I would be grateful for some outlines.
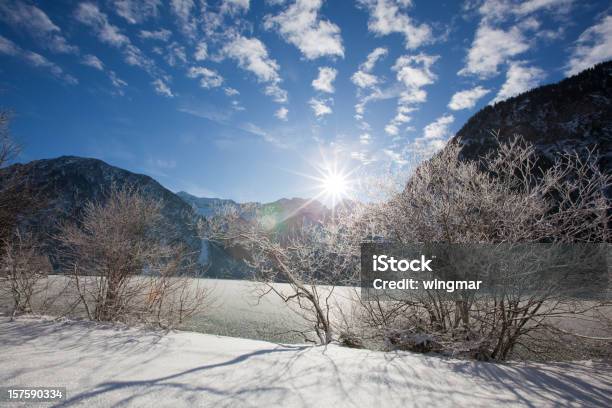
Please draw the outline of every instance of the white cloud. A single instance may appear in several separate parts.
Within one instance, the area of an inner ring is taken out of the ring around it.
[[[563,20],[571,10],[574,2],[573,0],[529,0],[520,2],[512,0],[486,0],[478,3],[478,12],[482,17],[468,53],[465,67],[458,72],[459,75],[475,75],[483,79],[488,79],[498,74],[498,66],[508,63],[513,58],[527,51],[536,45],[537,40],[542,39],[549,41],[560,38],[564,33],[563,24],[556,30],[542,29],[541,17],[545,13],[552,14],[558,22]],[[512,28],[505,29],[501,27],[502,23]]]
[[[377,47],[369,53],[365,61],[359,66],[359,70],[351,76],[351,80],[357,87],[357,94],[358,102],[355,106],[355,118],[359,123],[360,128],[365,129],[369,129],[370,125],[364,121],[364,117],[366,105],[371,101],[383,99],[388,99],[390,93],[396,94],[396,92],[383,91],[377,86],[381,83],[381,79],[372,73],[376,63],[388,54],[388,49],[381,47]],[[393,131],[393,127],[388,129]]]
[[[201,87],[207,89],[218,87],[222,85],[224,80],[222,76],[215,71],[204,67],[191,67],[188,72],[188,76],[191,78],[199,78]]]
[[[505,63],[512,57],[522,53],[529,49],[529,45],[521,30],[516,26],[507,31],[489,26],[488,24],[481,24],[476,33],[474,40],[468,53],[466,66],[457,73],[460,75],[476,75],[483,79],[492,77],[498,73],[498,66]]]
[[[197,23],[194,14],[195,4],[193,0],[171,0],[170,4],[172,11],[177,18],[177,24],[185,36],[191,39],[195,39],[197,32]]]
[[[565,71],[566,75],[573,75],[598,63],[612,58],[612,15],[606,15],[601,21],[584,31],[580,36],[577,41]]]
[[[315,59],[324,56],[344,56],[344,50],[340,33],[340,28],[335,24],[327,20],[320,19],[319,13],[323,0],[298,0],[290,5],[282,12],[275,16],[267,15],[264,19],[264,26],[268,29],[276,29],[284,40],[296,46],[307,59]]]
[[[259,40],[255,38],[248,38],[241,36],[237,36],[224,46],[223,51],[228,57],[236,60],[241,68],[251,72],[257,77],[258,81],[265,82],[274,82],[279,81],[280,77],[278,72],[279,68],[277,62],[269,57],[268,52],[264,44]]]
[[[237,111],[244,111],[245,109],[240,103],[240,102],[236,100],[232,100],[231,103],[233,109]]]
[[[377,76],[373,75],[371,72],[375,65],[378,60],[384,57],[388,54],[388,50],[386,48],[378,47],[373,50],[368,56],[365,62],[360,65],[360,69],[356,72],[355,72],[351,78],[352,82],[359,88],[369,88],[373,87],[378,84],[379,80]]]
[[[124,57],[125,62],[129,65],[136,66],[141,68],[154,77],[158,71],[157,67],[155,65],[154,61],[149,58],[137,47],[131,44],[127,44],[122,50]]]
[[[156,92],[161,95],[168,97],[174,97],[174,95],[169,87],[165,81],[159,78],[155,80],[152,83]]]
[[[407,160],[399,153],[393,150],[389,149],[382,149],[383,153],[395,163],[398,165],[402,166],[408,163],[408,160]]]
[[[240,35],[235,35],[223,48],[221,52],[225,56],[237,61],[239,67],[254,74],[258,81],[267,84],[264,92],[273,98],[277,103],[285,103],[287,100],[287,92],[280,87],[281,79],[279,73],[279,67],[276,61],[270,57],[264,44],[259,40],[255,38],[247,38]]]
[[[403,35],[405,40],[405,45],[407,49],[415,49],[422,45],[432,42],[434,38],[430,27],[426,24],[417,24],[406,14],[406,10],[412,5],[412,1],[374,0],[359,0],[359,3],[368,9],[370,15],[368,23],[368,30],[379,35],[388,35],[394,33],[398,33]]]
[[[416,155],[420,160],[424,160],[432,156],[437,152],[443,149],[447,145],[447,140],[443,139],[430,139],[418,138],[413,142],[406,146],[406,151]]]
[[[141,23],[152,17],[158,17],[158,9],[161,5],[161,0],[113,0],[114,9],[116,13],[127,21],[128,23],[133,24]]]
[[[24,31],[37,40],[40,45],[56,53],[70,53],[75,54],[79,52],[78,47],[69,44],[65,37],[61,33],[61,29],[51,21],[51,20],[42,10],[35,6],[18,1],[4,1],[0,3],[0,19],[14,27],[20,31]]]
[[[359,136],[360,143],[366,145],[371,143],[371,139],[372,139],[371,135],[368,133],[364,133]]]
[[[361,65],[361,69],[366,72],[371,72],[373,69],[377,61],[387,56],[388,52],[387,48],[381,47],[377,47],[368,55],[366,61]]]
[[[106,14],[101,11],[96,4],[85,2],[80,4],[75,12],[75,19],[90,28],[100,41],[121,50],[125,62],[129,65],[139,67],[149,74],[154,79],[152,83],[156,92],[166,96],[173,96],[168,86],[166,77],[155,64],[155,62],[144,54],[141,49],[132,44],[129,38],[121,32],[119,28],[110,23]],[[174,47],[171,51],[173,60],[181,59],[180,48]]]
[[[81,63],[85,65],[98,70],[106,73],[117,94],[124,95],[123,88],[127,86],[126,82],[118,77],[114,71],[110,70],[106,70],[103,62],[96,56],[91,54],[87,54],[82,58]]]
[[[364,151],[353,151],[350,153],[350,157],[354,160],[358,161],[365,165],[372,163],[376,161],[376,158],[375,158]]]
[[[310,98],[309,104],[311,107],[316,117],[321,117],[333,113],[332,108],[327,104],[330,102],[323,99],[312,98],[311,100]]]
[[[57,78],[71,85],[75,85],[78,84],[78,80],[69,74],[66,74],[60,66],[50,61],[40,54],[21,48],[10,40],[0,35],[0,54],[6,55],[21,59],[31,66],[44,69],[48,71]]]
[[[264,93],[272,98],[275,102],[280,103],[286,103],[288,100],[288,95],[286,91],[280,87],[277,83],[273,83],[266,86],[264,90]]]
[[[222,13],[233,14],[241,12],[245,12],[249,10],[250,4],[250,0],[223,0],[220,8]]]
[[[127,86],[129,84],[117,76],[115,72],[111,70],[111,71],[108,72],[109,78],[114,87],[118,89],[119,94],[123,94],[122,88]]]
[[[194,57],[196,61],[201,61],[205,60],[208,56],[208,48],[206,43],[202,41],[197,44],[195,54],[194,52]]]
[[[129,38],[120,32],[119,28],[109,23],[106,14],[100,11],[100,10],[96,4],[86,2],[80,4],[75,12],[75,16],[78,21],[92,28],[100,40],[101,41],[115,47],[120,47],[131,43],[130,42]]]
[[[275,117],[276,117],[281,120],[286,121],[287,121],[288,109],[284,107],[280,107],[275,113]]]
[[[386,133],[392,136],[395,136],[399,134],[399,128],[396,124],[392,123],[390,123],[386,125],[384,129]]]
[[[563,15],[568,13],[571,9],[574,0],[527,0],[520,2],[512,0],[486,0],[479,6],[478,11],[486,21],[497,22],[504,21],[510,18],[522,18],[538,12],[544,11],[553,13],[556,15]]]
[[[175,41],[167,46],[167,52],[165,56],[166,61],[170,66],[174,66],[178,64],[183,63],[183,64],[187,63],[187,57],[186,52],[184,47],[180,45]]]
[[[473,88],[458,92],[453,95],[448,105],[449,109],[455,110],[472,109],[481,98],[490,92],[490,90],[482,87],[483,86],[478,86]]]
[[[318,77],[311,82],[314,89],[322,92],[332,93],[335,91],[333,86],[333,82],[337,75],[337,70],[333,68],[329,67],[319,67],[318,72],[319,70]]]
[[[449,134],[449,127],[454,121],[454,115],[447,114],[438,118],[433,122],[424,127],[423,132],[423,139],[439,139],[447,137]]]
[[[225,87],[224,90],[224,91],[226,95],[231,97],[232,96],[236,96],[240,94],[241,93],[237,90],[233,88],[229,87]]]
[[[545,76],[545,72],[541,69],[536,67],[529,67],[525,65],[525,62],[521,61],[517,62],[512,62],[510,65],[506,75],[506,80],[499,92],[491,102],[494,103],[510,98],[530,89],[536,87]]]
[[[439,117],[433,122],[423,128],[423,136],[415,139],[415,140],[406,146],[405,151],[417,155],[418,158],[422,160],[426,159],[445,147],[448,140],[451,135],[449,127],[454,121],[454,115],[446,114]]]
[[[148,39],[166,42],[171,38],[172,32],[169,30],[164,28],[154,31],[140,30],[139,37],[144,40]]]
[[[256,125],[249,122],[239,126],[240,129],[242,130],[263,138],[266,142],[270,143],[275,146],[281,148],[286,148],[289,146],[284,142],[277,137]]]
[[[423,103],[427,100],[427,92],[422,88],[428,85],[433,84],[438,77],[430,69],[440,56],[429,55],[421,53],[417,55],[402,56],[397,59],[392,69],[397,72],[396,77],[399,83],[403,85],[403,89],[399,93],[398,105],[396,115],[384,129],[389,134],[395,136],[399,134],[400,126],[412,120],[410,114],[417,109],[416,105]]]
[[[351,80],[357,87],[362,88],[369,88],[374,86],[378,83],[378,79],[375,75],[362,71],[355,72],[351,78]]]
[[[104,70],[104,66],[102,62],[99,58],[94,55],[88,54],[83,57],[82,62],[85,65],[89,66],[98,70],[102,71]]]

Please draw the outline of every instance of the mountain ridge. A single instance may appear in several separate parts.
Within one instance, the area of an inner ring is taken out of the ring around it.
[[[515,135],[520,135],[526,140],[533,143],[543,167],[551,165],[561,152],[576,151],[580,153],[587,149],[595,149],[599,154],[601,171],[612,172],[612,60],[598,64],[577,74],[555,83],[534,88],[503,101],[487,106],[471,116],[461,129],[451,138],[451,142],[460,143],[462,159],[476,160],[496,147],[497,142],[491,131],[499,131],[499,141],[507,140]]]

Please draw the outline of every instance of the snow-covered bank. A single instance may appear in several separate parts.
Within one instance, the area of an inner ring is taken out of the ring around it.
[[[612,406],[612,365],[601,362],[497,365],[486,363],[445,359],[408,353],[387,353],[349,349],[332,345],[327,348],[277,344],[259,341],[184,332],[164,334],[136,329],[117,329],[91,323],[65,323],[23,318],[13,322],[0,316],[0,386],[66,386],[68,398],[61,406],[109,407],[113,406],[162,407],[258,407],[263,406],[304,407],[483,406]]]

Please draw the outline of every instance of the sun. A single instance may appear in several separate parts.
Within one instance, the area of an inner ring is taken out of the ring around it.
[[[354,200],[357,194],[357,189],[360,185],[360,180],[354,176],[359,169],[358,167],[350,167],[347,162],[343,161],[336,155],[332,155],[324,154],[322,150],[320,157],[316,160],[308,160],[307,162],[312,168],[314,172],[306,173],[290,171],[295,174],[311,180],[313,183],[305,183],[305,191],[314,193],[304,206],[317,201],[331,209],[332,215],[337,204],[343,205],[347,202]]]
[[[324,176],[321,187],[326,194],[332,196],[341,197],[347,194],[348,190],[348,181],[345,175],[340,173],[331,173]]]
[[[319,191],[317,197],[330,204],[331,204],[332,208],[337,204],[348,198],[352,195],[354,180],[350,179],[351,173],[344,170],[344,169],[337,160],[332,162],[325,162],[318,166],[318,176],[313,177],[318,183],[316,187]]]

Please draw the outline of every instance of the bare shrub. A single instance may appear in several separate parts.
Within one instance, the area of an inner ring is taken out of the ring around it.
[[[98,321],[146,322],[168,327],[179,323],[203,307],[208,293],[193,279],[195,272],[193,257],[182,244],[170,242],[163,237],[172,236],[169,226],[164,224],[161,212],[161,203],[144,197],[137,189],[127,187],[122,189],[112,187],[105,202],[90,202],[85,205],[82,219],[77,222],[63,224],[56,238],[61,248],[59,258],[64,272],[71,277],[81,302],[89,318]]]
[[[219,215],[209,219],[203,232],[205,238],[219,243],[227,247],[238,247],[245,251],[245,261],[256,270],[255,279],[265,284],[260,296],[272,293],[278,296],[304,319],[315,333],[319,344],[329,344],[334,338],[335,334],[332,316],[334,309],[333,297],[336,286],[353,282],[356,275],[358,262],[358,250],[348,222],[349,216],[345,213],[336,213],[333,221],[314,223],[305,222],[287,234],[281,234],[267,218],[258,214],[251,220],[246,220],[233,208],[228,208]],[[285,291],[274,283],[287,282],[291,290]]]
[[[20,313],[34,313],[34,296],[44,291],[44,283],[52,270],[49,258],[41,253],[39,244],[34,237],[30,234],[17,231],[12,238],[4,243],[0,260],[0,292],[4,292],[13,302],[13,316]]]
[[[604,192],[610,187],[611,175],[602,173],[598,168],[596,155],[591,150],[581,154],[563,154],[548,170],[539,167],[533,146],[518,138],[504,144],[480,162],[460,161],[458,145],[452,144],[417,169],[404,189],[382,204],[372,206],[361,222],[363,237],[380,237],[393,242],[406,243],[505,244],[546,242],[552,244],[610,242],[610,203]],[[485,359],[506,360],[517,345],[529,348],[542,332],[554,330],[554,317],[569,316],[584,317],[588,312],[605,308],[606,301],[578,302],[558,284],[539,282],[538,290],[529,290],[525,275],[537,279],[537,271],[526,275],[525,268],[530,264],[517,259],[511,273],[498,271],[506,286],[491,296],[479,296],[473,292],[457,291],[453,293],[431,291],[394,301],[363,301],[362,321],[378,336],[393,343],[404,342],[407,347],[417,350],[425,344],[436,345],[449,352]]]

